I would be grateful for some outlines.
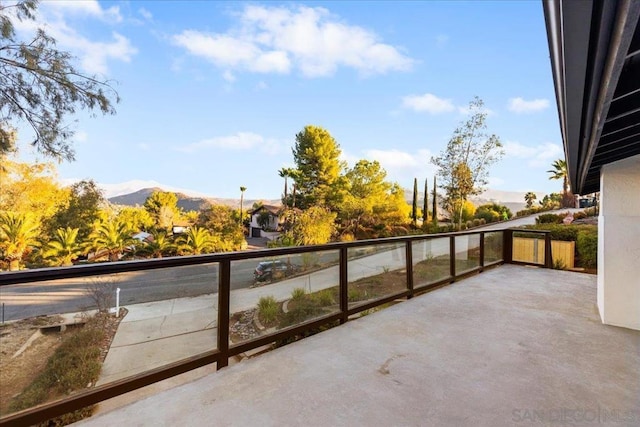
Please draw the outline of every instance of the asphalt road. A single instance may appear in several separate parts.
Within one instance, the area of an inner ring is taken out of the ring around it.
[[[96,307],[96,295],[103,294],[115,295],[116,288],[120,288],[120,305],[133,304],[177,298],[194,297],[218,292],[218,264],[214,263],[200,265],[97,276],[30,283],[0,287],[0,310],[5,321],[15,320],[44,315],[85,311]],[[232,263],[231,276],[231,290],[247,288],[255,283],[253,273],[260,259],[251,259]],[[337,252],[333,251],[319,256],[317,261],[324,262],[337,261]],[[290,261],[301,266],[304,262],[301,256],[292,256]]]

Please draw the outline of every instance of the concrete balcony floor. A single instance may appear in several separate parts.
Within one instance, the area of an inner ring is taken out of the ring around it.
[[[271,352],[79,423],[84,426],[147,425],[329,426],[378,425],[436,426],[454,425],[492,426],[537,424],[546,425],[640,425],[640,332],[601,324],[596,305],[596,277],[579,273],[504,265]]]

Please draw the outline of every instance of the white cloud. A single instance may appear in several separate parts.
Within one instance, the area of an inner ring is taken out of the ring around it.
[[[148,21],[152,21],[153,20],[153,16],[151,12],[146,9],[142,7],[138,11],[141,16]]]
[[[385,170],[389,181],[397,182],[401,185],[408,188],[413,184],[413,178],[417,176],[419,180],[435,175],[436,168],[429,162],[432,154],[428,149],[421,149],[412,153],[394,149],[389,150],[373,149],[363,150],[361,156],[354,155],[343,151],[340,159],[346,161],[352,168],[358,160],[363,159],[372,161],[377,160]]]
[[[565,157],[562,148],[557,144],[546,142],[536,146],[528,146],[518,142],[508,141],[504,143],[505,156],[508,157],[523,159],[527,159],[527,165],[536,168],[549,166],[555,159]]]
[[[231,83],[235,82],[236,78],[231,71],[228,70],[224,72],[222,76],[224,80]]]
[[[414,61],[394,46],[380,42],[376,34],[361,27],[345,24],[322,7],[313,8],[302,6],[288,8],[283,7],[246,6],[239,16],[239,25],[225,33],[208,33],[192,30],[186,30],[171,37],[174,44],[184,48],[192,55],[204,58],[220,68],[241,70],[258,73],[274,73],[287,74],[295,69],[307,77],[331,76],[340,67],[352,68],[365,75],[385,73],[391,71],[405,71],[411,69]]]
[[[176,147],[176,150],[188,153],[191,153],[207,149],[218,148],[228,150],[247,150],[256,148],[268,154],[276,154],[280,149],[280,144],[274,139],[264,138],[263,136],[250,132],[239,132],[234,135],[216,137],[202,140],[198,142],[186,145],[180,147]]]
[[[436,114],[454,111],[456,107],[455,107],[450,99],[444,99],[430,93],[426,93],[422,95],[410,95],[403,97],[403,107],[419,112],[427,112],[431,114]]]
[[[85,15],[88,15],[109,22],[122,22],[122,17],[118,6],[113,6],[107,9],[103,9],[97,0],[85,0],[81,1],[75,0],[55,0],[57,1],[43,2],[42,5],[58,13]]]
[[[83,2],[63,2],[63,6],[59,6],[57,10],[45,10],[39,16],[36,21],[26,20],[15,22],[16,30],[24,34],[32,34],[42,25],[49,35],[56,39],[57,45],[69,51],[79,59],[82,71],[92,74],[108,74],[108,61],[113,59],[125,62],[129,62],[138,51],[127,38],[113,31],[111,41],[93,41],[79,33],[66,20],[63,11],[86,12],[89,16],[101,18],[111,13],[102,9],[90,14],[89,11],[96,10],[94,6],[72,6],[72,4]],[[59,2],[46,2],[48,6]]]
[[[546,99],[536,99],[527,101],[520,97],[509,99],[508,105],[508,109],[516,113],[528,113],[537,112],[546,109],[549,105],[549,101]]]

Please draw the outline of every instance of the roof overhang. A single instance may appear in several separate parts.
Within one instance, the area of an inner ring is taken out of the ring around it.
[[[576,194],[586,194],[599,191],[600,181],[600,169],[603,165],[640,154],[640,24],[640,0],[543,0],[543,4],[560,124],[571,187]]]

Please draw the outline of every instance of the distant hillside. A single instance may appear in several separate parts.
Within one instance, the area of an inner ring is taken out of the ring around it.
[[[192,197],[179,192],[175,192],[178,199],[178,207],[185,211],[197,211],[205,208],[211,205],[223,205],[235,208],[239,207],[240,200],[236,199],[214,198]],[[113,204],[128,206],[143,206],[147,198],[155,191],[166,191],[156,186],[151,188],[146,188],[130,193],[112,197],[107,200]],[[280,200],[265,200],[245,199],[243,202],[243,208],[247,209],[252,207],[255,202],[261,201],[265,204],[277,205],[281,204]]]

